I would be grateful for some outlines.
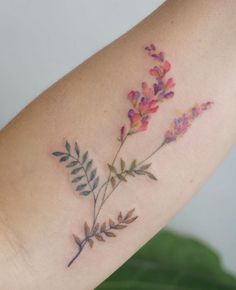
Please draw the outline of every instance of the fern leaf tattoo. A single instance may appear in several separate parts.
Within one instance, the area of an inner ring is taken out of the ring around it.
[[[131,90],[127,97],[132,107],[128,111],[128,121],[121,127],[118,139],[119,145],[112,161],[107,164],[107,177],[101,185],[98,173],[93,161],[88,152],[82,152],[77,142],[72,145],[66,140],[64,151],[57,151],[52,153],[65,167],[69,172],[74,189],[78,193],[93,202],[92,222],[85,221],[83,227],[84,234],[82,238],[75,234],[73,236],[77,251],[73,258],[67,263],[69,268],[83,251],[86,245],[93,249],[95,242],[102,243],[108,239],[115,238],[120,230],[124,230],[138,218],[135,212],[135,208],[129,210],[125,213],[119,212],[115,220],[109,219],[103,221],[99,221],[99,216],[107,200],[114,193],[121,183],[126,182],[131,178],[141,176],[145,176],[157,183],[158,178],[151,171],[151,158],[165,146],[177,140],[185,134],[193,121],[212,106],[213,102],[209,101],[201,104],[196,104],[186,112],[175,118],[166,131],[163,137],[163,141],[145,158],[139,161],[135,159],[129,165],[120,155],[124,145],[132,135],[147,130],[150,122],[151,116],[158,111],[161,104],[172,99],[174,95],[173,89],[175,85],[173,78],[168,78],[167,75],[171,68],[171,64],[166,60],[163,52],[157,50],[154,44],[151,44],[144,49],[155,64],[148,72],[154,78],[154,82],[151,86],[146,82],[141,82],[141,90]]]

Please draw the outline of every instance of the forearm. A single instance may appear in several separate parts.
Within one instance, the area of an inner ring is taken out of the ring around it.
[[[0,257],[1,288],[24,289],[88,289],[95,287],[118,267],[159,230],[195,193],[234,144],[236,128],[235,115],[236,108],[235,97],[236,89],[234,79],[236,63],[235,50],[235,38],[234,1],[170,1],[133,29],[81,65],[45,92],[31,104],[0,133],[0,145],[1,219],[4,230],[1,239],[4,250]],[[158,103],[159,107],[156,113],[150,113],[151,117],[148,123],[148,129],[143,132],[128,135],[113,165],[120,170],[120,157],[129,167],[133,160],[137,160],[138,165],[162,144],[161,149],[146,161],[153,164],[148,170],[157,177],[157,181],[135,173],[135,177],[121,175],[128,180],[119,182],[117,176],[114,192],[109,178],[115,174],[110,173],[107,163],[111,164],[123,140],[116,140],[120,135],[120,129],[125,123],[126,129],[123,138],[132,130],[132,119],[127,117],[127,112],[132,106],[126,95],[132,90],[139,90],[143,81],[152,84],[155,78],[148,73],[155,63],[144,47],[154,42],[173,66],[165,77],[172,77],[176,83],[174,96],[167,100]],[[74,148],[74,142],[78,142],[82,154],[88,151],[100,180],[95,195],[103,184],[94,212],[93,191],[87,196],[81,194],[84,190],[75,191],[78,184],[70,181],[78,175],[69,174],[74,168],[69,169],[62,166],[77,158]],[[132,218],[137,215],[138,219],[127,225],[123,219],[121,224],[128,226],[121,230],[111,230],[118,236],[114,238],[101,234],[107,243],[100,242],[93,235],[94,247],[90,249],[84,231],[85,220],[91,229],[98,221],[101,225],[105,220],[107,229],[109,218],[116,220],[120,210],[124,216],[131,208],[135,208]],[[173,119],[181,112],[208,101],[215,103],[208,110],[203,112],[181,136],[176,132],[176,139],[168,143],[166,134]],[[67,264],[79,250],[72,237],[74,233],[87,243],[78,259],[68,269]],[[58,157],[53,156],[52,152],[59,151],[66,152],[64,146],[67,139],[71,145],[72,153],[65,162],[58,163]],[[14,280],[7,276],[9,272],[13,273]]]

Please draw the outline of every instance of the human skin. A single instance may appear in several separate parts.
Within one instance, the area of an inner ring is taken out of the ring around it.
[[[236,72],[236,20],[234,16],[236,7],[236,1],[201,1],[173,0],[166,3],[130,31],[89,59],[44,92],[0,132],[0,248],[0,289],[19,289],[52,290],[93,289],[113,272],[154,235],[192,198],[213,171],[235,144],[236,132],[236,84],[234,79]],[[162,104],[157,114],[153,115],[147,131],[130,136],[129,144],[122,150],[122,158],[131,162],[134,158],[142,159],[162,141],[166,130],[178,111],[184,112],[196,104],[211,101],[215,104],[195,121],[183,137],[165,147],[152,158],[152,171],[158,178],[157,182],[143,177],[132,179],[122,184],[106,203],[99,218],[100,221],[116,217],[118,212],[135,208],[138,219],[127,228],[119,232],[116,238],[110,239],[105,243],[96,242],[93,248],[86,247],[80,257],[68,268],[67,263],[77,250],[71,233],[83,234],[83,222],[91,218],[92,201],[74,191],[66,171],[51,154],[64,146],[66,140],[78,141],[84,153],[87,149],[95,161],[101,179],[107,178],[107,163],[111,161],[118,146],[117,136],[121,126],[127,118],[127,111],[130,106],[127,95],[131,89],[138,89],[143,80],[149,79],[148,71],[152,64],[142,48],[153,42],[163,51],[172,65],[170,73],[176,83],[174,98]]]

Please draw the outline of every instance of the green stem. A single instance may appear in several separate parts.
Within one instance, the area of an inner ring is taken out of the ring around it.
[[[79,256],[82,251],[84,247],[87,242],[87,239],[84,239],[81,243],[79,247],[79,249],[75,256],[71,259],[67,266],[68,267],[70,267]]]
[[[155,154],[166,144],[165,139],[161,144],[160,146],[159,146],[151,153],[145,158],[141,161],[137,163],[136,167],[140,166],[141,165],[151,158],[154,154]]]
[[[94,222],[95,224],[98,217],[102,207],[104,203],[104,200],[106,200],[106,194],[108,186],[111,176],[111,169],[109,169],[109,173],[108,177],[106,181],[101,187],[98,192],[97,198],[100,193],[102,188],[105,187],[105,189],[104,189],[101,203],[99,207],[96,215],[95,216],[95,222]],[[112,161],[111,166],[114,166],[116,160],[126,140],[129,135],[130,134],[127,134],[124,139],[121,143]]]
[[[137,163],[134,169],[135,169],[144,163],[148,160],[162,148],[166,143],[165,141],[159,146],[151,153],[145,158],[141,161]],[[115,190],[120,184],[122,181],[120,180],[111,191],[105,198],[102,204],[102,207],[106,201],[112,194]],[[127,175],[127,173],[125,173],[124,176],[125,178]]]

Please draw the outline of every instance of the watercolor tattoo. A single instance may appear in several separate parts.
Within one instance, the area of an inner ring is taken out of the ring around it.
[[[141,90],[131,90],[128,94],[128,99],[132,107],[128,111],[128,121],[121,127],[118,139],[119,145],[114,156],[113,160],[109,163],[107,168],[108,172],[106,180],[101,184],[97,170],[94,166],[93,159],[90,158],[88,151],[82,153],[76,141],[72,146],[67,140],[65,144],[65,151],[51,153],[58,158],[60,162],[64,163],[66,168],[70,171],[71,181],[75,187],[75,191],[93,203],[92,210],[92,219],[91,224],[85,221],[83,227],[84,234],[80,239],[75,233],[73,236],[77,249],[75,256],[69,261],[68,266],[69,268],[79,256],[86,245],[93,247],[95,241],[104,242],[109,238],[115,238],[118,231],[126,228],[138,218],[134,208],[124,213],[120,211],[114,220],[108,218],[107,221],[98,221],[100,213],[108,199],[116,190],[121,183],[127,182],[129,178],[136,177],[141,175],[156,181],[158,180],[150,170],[151,165],[150,161],[151,157],[159,151],[164,146],[175,141],[184,135],[194,120],[211,107],[213,102],[209,101],[204,103],[195,105],[186,112],[181,115],[176,117],[170,125],[163,137],[163,141],[147,157],[140,161],[134,160],[129,165],[120,157],[121,149],[130,137],[134,134],[147,130],[152,114],[156,113],[159,109],[160,104],[175,97],[173,89],[175,85],[173,78],[167,78],[167,74],[171,68],[171,64],[166,60],[163,52],[157,50],[155,46],[152,44],[144,48],[147,53],[156,64],[149,70],[149,74],[156,80],[150,87],[146,82],[141,82]]]

